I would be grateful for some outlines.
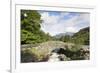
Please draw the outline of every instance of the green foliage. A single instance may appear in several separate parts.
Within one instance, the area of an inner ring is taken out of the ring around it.
[[[74,35],[72,39],[74,43],[80,44],[89,45],[89,27],[82,29],[77,33]]]
[[[68,47],[68,51],[69,50],[73,52],[77,52],[76,51],[80,50],[81,46],[82,45],[76,44],[74,45],[70,45],[72,46]]]
[[[33,10],[21,10],[21,44],[34,44],[44,42],[48,40],[52,39],[52,36],[51,38],[49,34],[45,34],[44,32],[40,30],[40,26],[41,28],[40,23],[43,21],[39,18],[41,18],[41,16],[37,11]]]
[[[61,37],[60,36],[59,40],[65,42],[70,42],[71,40],[71,36],[66,35]]]
[[[21,10],[21,29],[24,29],[31,32],[38,30],[37,31],[40,29],[40,25],[41,21],[40,19],[41,15],[36,11],[32,10]]]
[[[85,60],[86,58],[87,56],[88,58],[87,54],[89,55],[89,53],[86,53],[86,50],[85,52],[83,48],[82,50],[82,46],[78,44],[74,44],[76,45],[71,45],[70,47],[66,47],[65,45],[66,49],[65,53],[66,57],[70,58],[70,60]]]

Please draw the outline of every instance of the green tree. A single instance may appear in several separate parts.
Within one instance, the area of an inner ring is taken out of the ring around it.
[[[39,11],[31,10],[21,10],[21,44],[31,44],[40,43],[48,40],[51,39],[50,35],[49,34],[45,34],[41,29],[40,31],[41,26],[39,25],[42,23],[41,16],[38,12]]]

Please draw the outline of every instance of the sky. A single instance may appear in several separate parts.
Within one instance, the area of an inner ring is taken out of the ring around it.
[[[41,20],[43,20],[43,22],[41,24],[41,30],[45,32],[46,33],[48,33],[52,36],[54,36],[61,33],[72,32],[70,33],[75,33],[79,31],[81,29],[89,26],[90,22],[90,17],[89,13],[79,12],[62,12],[58,11],[60,12],[54,11],[39,11],[39,12],[41,15]]]

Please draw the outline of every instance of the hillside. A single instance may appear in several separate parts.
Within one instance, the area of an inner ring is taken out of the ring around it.
[[[90,29],[91,28],[87,27],[82,29],[81,30],[73,35],[73,37],[72,37],[74,42],[77,43],[84,44],[85,45],[89,45],[89,39],[90,33],[89,35]]]

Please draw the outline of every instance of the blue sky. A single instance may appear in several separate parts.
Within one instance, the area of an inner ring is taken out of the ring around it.
[[[60,33],[71,32],[75,33],[79,31],[81,29],[89,26],[90,22],[90,17],[89,13],[80,12],[82,13],[76,12],[64,12],[50,11],[40,11],[39,13],[41,14],[41,18],[43,21],[41,24],[41,30],[42,30],[46,33],[48,33],[52,36],[56,35]]]

